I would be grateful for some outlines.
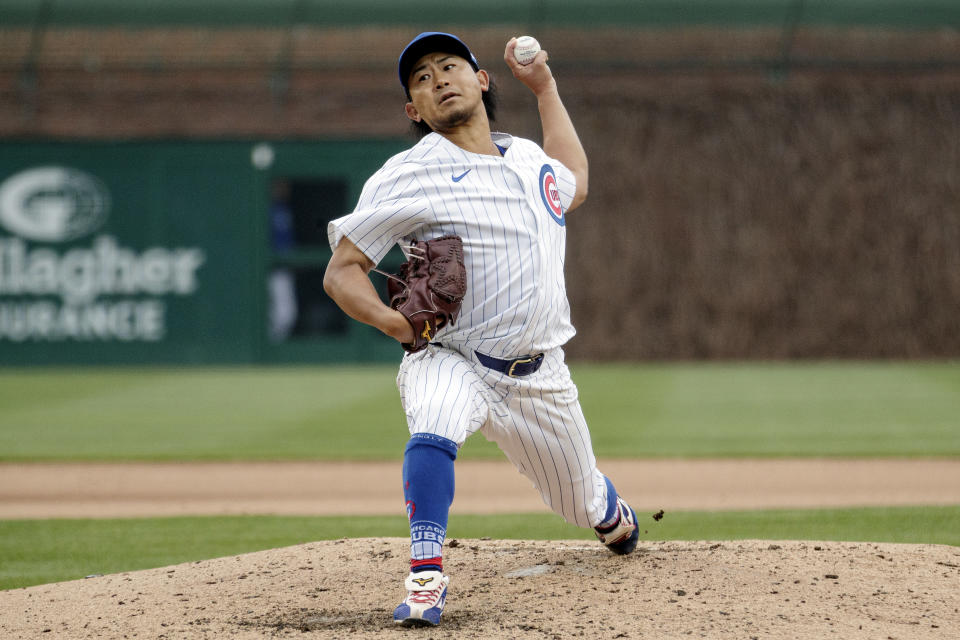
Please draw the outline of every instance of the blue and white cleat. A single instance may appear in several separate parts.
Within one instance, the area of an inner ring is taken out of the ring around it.
[[[618,496],[617,501],[618,517],[617,522],[609,528],[596,527],[595,532],[599,540],[614,553],[624,555],[631,553],[637,547],[639,532],[635,511]]]
[[[401,604],[397,606],[393,614],[394,622],[406,626],[434,626],[439,624],[443,610],[449,582],[449,577],[444,575],[439,571],[425,571],[409,574],[404,583],[408,593],[407,597]]]

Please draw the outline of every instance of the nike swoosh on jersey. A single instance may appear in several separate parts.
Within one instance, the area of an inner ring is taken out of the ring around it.
[[[459,182],[473,169],[468,169],[463,173],[458,176],[451,176],[454,183],[455,182]]]

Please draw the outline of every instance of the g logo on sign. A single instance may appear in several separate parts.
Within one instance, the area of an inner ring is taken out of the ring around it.
[[[548,212],[553,220],[562,226],[565,226],[565,220],[558,187],[554,172],[552,168],[549,164],[545,164],[541,169],[539,180],[540,194]]]
[[[0,222],[8,231],[31,240],[47,242],[62,242],[78,238],[93,232],[105,222],[110,208],[110,197],[105,185],[95,177],[75,169],[53,166],[46,166],[29,169],[13,175],[0,184]]]

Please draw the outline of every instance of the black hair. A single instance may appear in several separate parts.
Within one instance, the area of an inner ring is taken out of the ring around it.
[[[498,98],[495,84],[492,75],[489,79],[487,90],[482,92],[482,99],[488,119],[491,123],[495,121],[496,110],[498,105]],[[411,133],[415,139],[419,140],[434,130],[425,122],[421,118],[420,122],[411,120]],[[408,100],[411,98],[408,90],[406,94]]]

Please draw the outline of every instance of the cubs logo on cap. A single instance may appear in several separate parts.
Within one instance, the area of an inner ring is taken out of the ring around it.
[[[410,41],[401,54],[398,63],[398,72],[401,84],[405,90],[409,91],[408,82],[410,73],[415,63],[423,56],[435,52],[451,53],[463,58],[469,62],[475,71],[479,70],[479,65],[476,58],[464,42],[452,34],[441,32],[423,32]]]
[[[553,220],[562,226],[565,226],[565,221],[563,208],[561,202],[559,190],[553,168],[548,164],[544,164],[541,170],[539,179],[540,193],[543,202],[548,212]]]

